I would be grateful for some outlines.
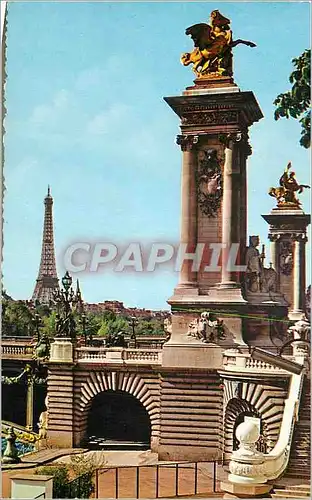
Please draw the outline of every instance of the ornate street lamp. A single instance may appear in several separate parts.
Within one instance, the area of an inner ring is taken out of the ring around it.
[[[61,281],[64,289],[55,291],[53,295],[53,298],[57,306],[56,329],[56,337],[69,338],[74,341],[75,336],[76,326],[73,314],[73,310],[76,305],[80,303],[80,298],[79,293],[75,295],[72,285],[72,279],[67,270],[64,276]]]
[[[132,344],[133,342],[133,347],[136,348],[137,346],[136,335],[135,331],[135,327],[137,323],[137,318],[135,316],[131,316],[129,319],[131,323],[132,332],[131,333],[130,337]]]

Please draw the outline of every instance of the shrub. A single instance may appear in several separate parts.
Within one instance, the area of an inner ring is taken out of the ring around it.
[[[45,466],[41,467],[36,470],[36,474],[49,475],[53,475],[53,498],[59,499],[63,499],[68,498],[68,485],[69,479],[67,466],[60,465],[58,466]]]

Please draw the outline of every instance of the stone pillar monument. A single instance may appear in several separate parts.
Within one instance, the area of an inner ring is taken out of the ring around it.
[[[211,38],[207,43],[214,55],[198,48],[204,43],[195,26],[188,28],[185,34],[190,34],[195,44],[194,52],[181,55],[181,61],[185,66],[194,62],[195,85],[186,89],[181,96],[165,97],[165,101],[180,118],[181,133],[176,140],[182,151],[182,166],[180,268],[180,278],[173,295],[168,301],[172,311],[172,334],[164,349],[163,365],[182,366],[186,361],[197,366],[209,365],[209,356],[203,353],[207,347],[198,338],[196,343],[201,347],[204,358],[201,363],[198,348],[196,356],[185,357],[185,353],[179,357],[177,349],[178,344],[185,352],[186,344],[195,347],[194,339],[187,333],[190,322],[199,318],[199,313],[206,311],[215,312],[224,323],[227,333],[227,343],[243,344],[242,329],[242,316],[247,304],[241,287],[246,245],[246,163],[251,150],[248,140],[248,128],[263,116],[255,97],[251,91],[242,92],[234,82],[232,75],[232,46],[233,42],[228,20],[217,11],[212,11],[210,20]],[[245,45],[255,46],[252,42],[243,41]]]
[[[306,282],[305,278],[306,270],[306,261],[305,248],[307,240],[307,228],[310,223],[310,214],[305,214],[297,197],[295,192],[300,192],[307,186],[298,184],[294,172],[291,171],[291,163],[289,163],[280,179],[280,187],[270,189],[269,194],[277,199],[277,207],[273,208],[270,214],[261,216],[269,223],[269,238],[271,242],[271,258],[273,266],[278,276],[279,291],[283,293],[289,305],[289,319],[296,321],[300,319],[304,315],[305,309],[305,302]]]

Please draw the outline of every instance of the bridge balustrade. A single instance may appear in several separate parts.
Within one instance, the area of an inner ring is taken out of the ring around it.
[[[140,349],[118,348],[98,348],[83,347],[75,349],[76,357],[77,362],[91,362],[104,361],[108,363],[111,362],[124,362],[128,364],[161,364],[162,358],[162,351],[154,349]]]
[[[10,358],[27,359],[31,359],[33,355],[33,345],[28,345],[24,343],[26,342],[14,343],[8,342],[4,343],[4,341],[2,341],[1,348],[1,358],[7,358],[12,359]]]

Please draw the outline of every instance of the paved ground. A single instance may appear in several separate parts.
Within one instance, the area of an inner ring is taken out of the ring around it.
[[[176,468],[167,463],[158,466],[158,498],[176,497],[176,487],[178,495],[185,496],[195,495],[195,469],[194,464],[186,465],[179,465],[178,478],[178,484],[176,485]],[[118,498],[137,498],[137,467],[122,467],[118,469]],[[151,499],[156,498],[156,478],[157,470],[155,465],[151,466],[142,466],[139,468],[138,493],[139,498]],[[103,469],[98,472],[97,487],[97,498],[116,498],[116,471],[113,467],[109,469]],[[212,498],[213,496],[212,464],[203,464],[198,466],[197,477],[197,492],[201,497]],[[217,480],[216,489],[218,492],[219,484]]]

